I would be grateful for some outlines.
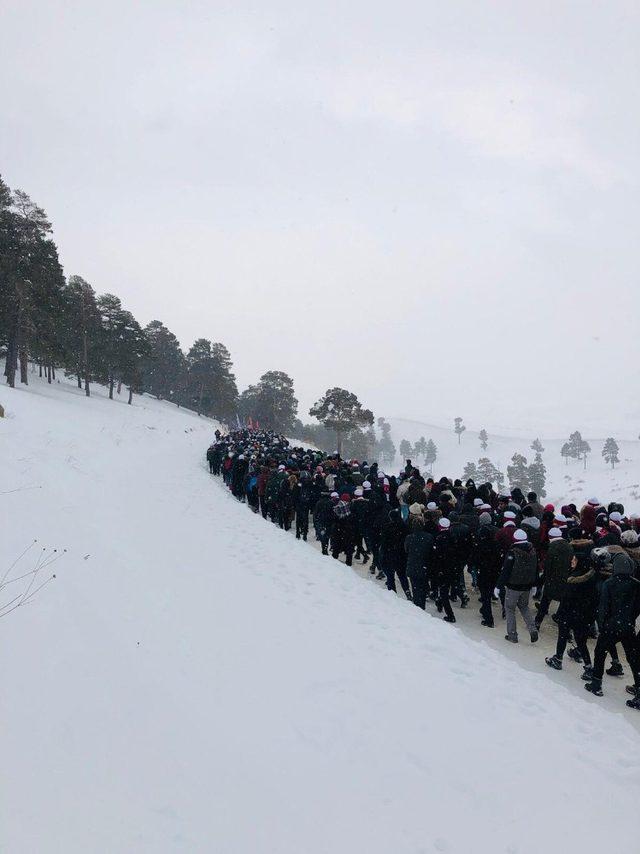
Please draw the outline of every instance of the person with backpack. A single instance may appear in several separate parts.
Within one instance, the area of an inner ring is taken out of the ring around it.
[[[518,528],[513,534],[513,544],[506,555],[497,585],[506,587],[505,600],[505,608],[507,624],[507,632],[505,639],[512,643],[518,643],[518,637],[515,610],[519,610],[529,632],[532,644],[538,640],[538,631],[532,614],[529,608],[529,599],[532,588],[536,585],[538,576],[536,553],[528,539],[526,532]]]

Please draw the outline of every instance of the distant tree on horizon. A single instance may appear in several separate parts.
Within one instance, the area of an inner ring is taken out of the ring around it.
[[[456,417],[454,420],[454,431],[458,437],[458,445],[461,441],[461,437],[462,433],[466,430],[466,426],[463,425],[463,419],[460,417]]]
[[[615,464],[619,462],[619,445],[613,437],[608,437],[605,442],[602,451],[602,455],[606,463],[611,465],[612,469],[615,468]]]

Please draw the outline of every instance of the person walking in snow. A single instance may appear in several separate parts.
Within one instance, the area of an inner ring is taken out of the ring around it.
[[[573,555],[564,589],[560,596],[560,605],[557,612],[558,622],[558,635],[555,655],[545,659],[546,664],[557,671],[562,669],[563,656],[568,642],[573,634],[579,658],[573,657],[583,662],[586,676],[591,676],[591,659],[587,644],[589,629],[594,619],[597,605],[596,573],[588,555]]]
[[[572,558],[574,553],[571,544],[563,538],[561,529],[553,527],[549,532],[549,543],[544,564],[544,584],[542,596],[538,606],[538,612],[536,618],[536,624],[539,629],[549,609],[551,602],[559,600],[564,592],[571,565]]]
[[[517,608],[520,612],[529,632],[532,643],[538,641],[538,630],[535,624],[534,618],[529,608],[529,599],[531,590],[537,583],[537,561],[534,549],[527,539],[526,532],[521,529],[517,529],[514,534],[514,542],[505,558],[498,585],[506,587],[505,600],[505,608],[507,624],[507,632],[505,639],[513,643],[518,643],[518,637],[515,612]]]
[[[356,536],[355,523],[351,512],[349,495],[345,493],[340,498],[333,507],[334,521],[331,533],[331,554],[334,559],[338,559],[340,554],[344,551],[346,565],[351,566],[352,562]]]
[[[437,592],[436,606],[439,612],[445,611],[444,621],[455,624],[456,619],[451,606],[449,592],[455,577],[456,565],[455,543],[450,530],[451,524],[449,518],[443,517],[438,521],[438,532],[435,537],[434,541],[432,562]]]
[[[409,532],[404,541],[404,547],[407,557],[406,572],[411,585],[412,596],[414,604],[424,610],[426,606],[428,588],[427,575],[429,566],[432,556],[434,539],[432,535],[425,531],[423,519],[415,513],[409,515]]]
[[[385,575],[387,589],[396,592],[395,576],[397,575],[406,597],[410,599],[411,595],[406,573],[406,555],[404,549],[404,542],[407,531],[406,525],[401,518],[399,508],[388,511],[387,519],[381,527],[380,559],[381,567]]]
[[[640,612],[640,582],[634,576],[634,563],[627,554],[617,553],[612,562],[613,575],[602,585],[598,607],[598,624],[600,633],[595,647],[593,668],[590,679],[585,686],[586,690],[597,696],[602,696],[602,682],[606,657],[609,648],[618,643],[622,645],[634,678],[633,699],[627,704],[640,709],[640,664],[638,656],[638,643],[635,632],[635,624]]]
[[[478,528],[473,540],[472,555],[472,561],[477,568],[478,574],[478,586],[481,604],[480,609],[483,626],[493,628],[494,624],[492,609],[492,599],[500,572],[501,560],[500,548],[496,542],[496,536],[497,530],[493,524],[491,515],[486,512],[480,513]]]

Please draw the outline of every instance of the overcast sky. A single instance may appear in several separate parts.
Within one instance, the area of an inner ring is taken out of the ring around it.
[[[334,384],[353,389],[376,414],[445,422],[459,413],[472,427],[544,419],[572,399],[585,420],[591,407],[610,406],[620,421],[638,397],[640,70],[640,6],[635,2],[542,2],[538,0],[417,2],[231,2],[163,0],[59,2],[0,0],[0,170],[9,186],[25,189],[49,213],[66,273],[83,275],[99,292],[114,291],[143,324],[157,317],[176,333],[185,349],[201,335],[228,345],[241,389],[269,368],[292,374],[303,410]]]

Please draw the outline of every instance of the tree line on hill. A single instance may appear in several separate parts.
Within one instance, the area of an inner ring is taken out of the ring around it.
[[[76,378],[78,387],[89,397],[94,382],[107,386],[110,400],[126,388],[130,404],[134,395],[145,392],[231,424],[250,420],[280,433],[304,435],[324,450],[336,449],[351,456],[371,456],[376,450],[373,412],[363,407],[353,392],[339,388],[328,389],[308,413],[319,421],[305,426],[297,419],[298,407],[292,379],[283,371],[269,370],[253,385],[239,393],[229,351],[224,344],[198,337],[185,353],[175,335],[160,320],[153,320],[143,327],[115,294],[97,294],[92,285],[79,275],[65,277],[46,213],[21,190],[12,191],[0,176],[0,353],[5,359],[4,375],[9,386],[29,383],[29,364],[51,383],[55,381],[57,370]],[[383,448],[391,440],[383,434]]]

